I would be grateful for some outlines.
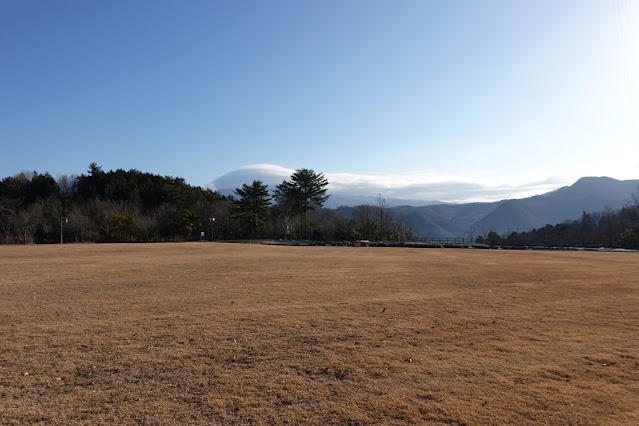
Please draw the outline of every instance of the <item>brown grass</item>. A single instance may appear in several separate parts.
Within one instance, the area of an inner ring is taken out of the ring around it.
[[[481,250],[266,246],[201,243],[130,245],[0,246],[0,424],[46,423],[121,424],[229,423],[260,424],[398,424],[419,423],[464,424],[639,424],[639,253],[524,252]]]

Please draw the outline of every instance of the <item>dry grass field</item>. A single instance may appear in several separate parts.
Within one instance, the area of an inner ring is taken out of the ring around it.
[[[639,424],[639,253],[614,253],[334,247],[290,247],[204,243],[30,246],[0,246],[0,424],[373,424]]]

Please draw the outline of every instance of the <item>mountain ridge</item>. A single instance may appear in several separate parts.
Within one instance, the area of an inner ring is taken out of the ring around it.
[[[630,199],[633,193],[639,194],[639,179],[627,180],[619,180],[607,177],[582,177],[574,183],[543,194],[519,199],[509,199],[493,202],[464,203],[460,204],[436,204],[424,206],[403,206],[395,207],[395,213],[414,225],[418,234],[424,236],[451,237],[481,234],[493,230],[500,234],[524,231],[579,218],[583,212],[594,213],[609,209],[616,210],[624,206]],[[354,207],[341,206],[337,209],[348,216],[354,215]]]

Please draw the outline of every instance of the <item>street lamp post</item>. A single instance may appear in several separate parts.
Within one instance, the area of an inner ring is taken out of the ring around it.
[[[69,220],[65,217],[61,217],[59,218],[60,226],[60,244],[63,244],[63,223],[67,223],[68,221]]]
[[[215,217],[210,217],[209,219],[211,222],[211,241],[214,241],[214,227]]]

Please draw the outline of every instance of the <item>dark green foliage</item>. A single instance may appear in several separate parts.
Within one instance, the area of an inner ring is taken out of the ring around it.
[[[571,246],[594,247],[615,247],[633,249],[639,248],[637,241],[639,234],[639,201],[635,196],[627,206],[617,211],[608,210],[597,213],[589,213],[583,212],[580,220],[569,221],[554,225],[549,224],[541,228],[519,233],[514,232],[504,239],[503,244],[519,246],[523,245],[532,246],[537,245],[562,247]]]
[[[233,200],[234,206],[233,211],[234,217],[239,220],[245,236],[253,237],[260,236],[264,231],[265,219],[269,216],[271,201],[267,185],[264,185],[262,181],[254,180],[251,185],[243,184],[241,188],[237,188],[234,192],[240,198]]]
[[[617,238],[616,243],[617,246],[629,249],[639,249],[639,224],[635,228],[626,230]]]
[[[4,243],[17,242],[26,244],[39,239],[43,240],[54,226],[60,213],[61,205],[59,201],[60,192],[57,183],[48,173],[43,174],[22,172],[12,177],[4,178],[0,183],[0,238],[0,242]]]
[[[125,201],[129,200],[140,203],[142,208],[147,211],[158,207],[164,203],[168,202],[172,204],[184,206],[194,203],[197,199],[204,198],[211,202],[217,201],[223,198],[219,194],[197,187],[193,187],[185,183],[184,178],[165,177],[148,173],[143,173],[134,169],[127,171],[119,169],[105,173],[100,167],[92,163],[88,175],[80,175],[76,180],[76,191],[80,197],[86,200],[99,199],[106,200]]]
[[[485,239],[485,243],[491,245],[498,245],[502,243],[502,238],[495,231],[491,230],[487,235]]]
[[[278,201],[288,205],[296,212],[303,213],[321,207],[330,196],[326,194],[328,182],[322,173],[317,173],[308,169],[298,169],[291,177],[291,181],[285,181],[278,185],[275,193],[275,197]]]
[[[312,234],[319,238],[331,238],[340,227],[339,220],[324,212],[310,218],[308,212],[320,208],[328,196],[325,188],[328,183],[323,175],[302,168],[293,175],[283,204],[273,207],[267,186],[257,180],[236,190],[237,198],[224,197],[213,191],[188,185],[183,178],[144,173],[134,169],[127,171],[121,169],[105,171],[96,163],[91,163],[86,173],[79,176],[60,176],[57,182],[50,174],[23,173],[0,180],[0,243],[60,242],[61,225],[65,242],[165,241],[199,239],[203,231],[207,240],[250,237],[280,237],[291,233],[281,230],[291,228],[291,214],[299,218],[299,235],[310,226]],[[273,208],[276,212],[275,217],[270,213]]]
[[[112,219],[113,223],[113,230],[114,234],[118,235],[120,239],[132,241],[131,240],[136,231],[136,222],[135,215],[129,215],[115,214]]]
[[[0,183],[0,198],[4,200],[13,200],[19,204],[28,204],[33,202],[38,199],[43,199],[51,197],[57,197],[60,191],[56,182],[49,173],[39,174],[35,171],[31,174],[23,172],[13,177],[4,178]]]
[[[308,234],[307,224],[308,214],[309,211],[322,207],[325,201],[331,196],[327,194],[327,188],[328,182],[322,173],[317,173],[312,170],[306,169],[298,169],[291,177],[291,181],[285,181],[278,185],[274,194],[276,201],[287,209],[290,213],[298,218],[298,235],[306,238]]]
[[[215,192],[186,184],[184,179],[143,173],[135,169],[127,171],[121,169],[105,172],[95,162],[89,165],[88,173],[76,177],[62,176],[63,190],[49,174],[23,173],[0,180],[0,243],[60,242],[60,221],[66,241],[127,241],[182,240],[196,237],[203,230],[202,219],[193,212],[210,215],[216,204],[225,203],[225,198]],[[223,232],[230,227],[226,223],[220,223],[219,231]]]

